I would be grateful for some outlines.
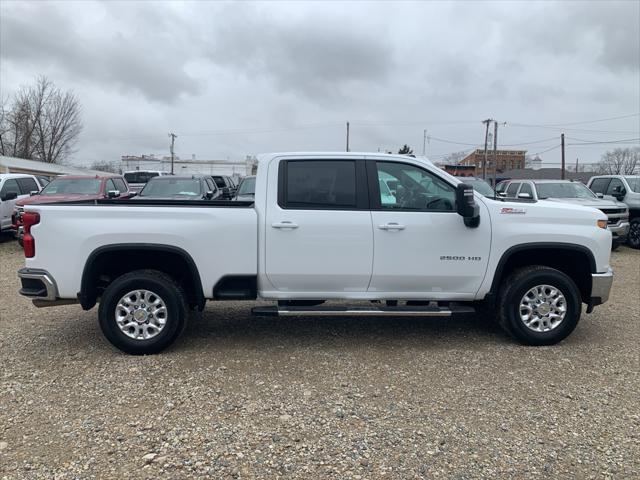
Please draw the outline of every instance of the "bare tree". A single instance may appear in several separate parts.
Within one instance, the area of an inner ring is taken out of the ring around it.
[[[457,164],[468,155],[466,151],[460,151],[458,152],[453,152],[443,157],[441,161],[440,162],[444,164],[454,165]]]
[[[106,172],[116,173],[120,173],[118,166],[115,162],[111,162],[102,160],[104,161],[95,161],[90,165],[90,169]]]
[[[0,110],[0,153],[21,158],[38,160],[48,163],[61,163],[73,152],[73,148],[82,129],[80,114],[80,105],[76,96],[70,92],[64,92],[42,75],[36,79],[35,85],[21,88],[14,96],[11,104],[8,108],[3,105]]]
[[[640,147],[633,148],[617,148],[604,154],[601,161],[598,165],[598,173],[602,174],[619,175],[617,174],[629,175],[635,173],[637,169],[640,169]]]

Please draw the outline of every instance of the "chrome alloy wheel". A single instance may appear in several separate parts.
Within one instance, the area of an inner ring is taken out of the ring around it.
[[[562,292],[556,287],[549,285],[538,285],[527,291],[521,300],[519,308],[520,318],[526,327],[536,332],[546,332],[554,329],[560,325],[564,319],[567,311],[567,302]]]
[[[135,290],[126,294],[119,300],[115,310],[115,317],[117,325],[124,334],[131,338],[138,340],[146,340],[154,337],[160,333],[166,324],[167,318],[167,310],[166,305],[163,299],[155,293],[147,290]]]

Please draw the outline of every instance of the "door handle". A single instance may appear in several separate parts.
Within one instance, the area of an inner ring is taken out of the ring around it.
[[[382,230],[404,230],[406,227],[403,225],[393,222],[391,222],[386,224],[381,225],[380,224],[378,228]]]
[[[283,222],[278,222],[272,223],[272,227],[274,228],[283,229],[294,229],[298,228],[298,225],[290,221],[281,221]]]

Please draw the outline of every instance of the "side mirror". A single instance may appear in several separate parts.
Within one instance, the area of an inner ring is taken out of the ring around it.
[[[506,198],[507,196],[506,191],[500,191],[502,192],[498,192],[497,196],[502,198]]]
[[[480,221],[479,208],[474,199],[474,191],[471,185],[462,183],[457,185],[456,190],[456,205],[458,214],[463,217],[465,225],[468,227],[474,228],[478,226]]]
[[[17,198],[18,195],[17,192],[8,192],[0,198],[0,200],[5,201],[13,200]]]
[[[214,192],[210,190],[206,192],[205,197],[205,198],[210,200],[211,199],[213,198]]]
[[[519,199],[531,199],[532,197],[530,193],[522,192],[524,193],[519,193],[518,196]]]
[[[595,194],[597,198],[602,199],[604,198],[604,195],[601,193],[597,193]]]
[[[39,191],[35,190],[37,191],[30,191],[30,196],[38,195]]]
[[[111,199],[116,198],[120,196],[120,192],[117,190],[111,190],[107,192],[107,198]]]

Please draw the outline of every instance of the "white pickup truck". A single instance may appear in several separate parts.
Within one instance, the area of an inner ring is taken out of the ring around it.
[[[203,309],[206,301],[272,299],[275,306],[253,308],[258,315],[301,315],[452,316],[472,313],[479,308],[495,317],[506,331],[527,345],[547,345],[559,342],[571,333],[579,321],[583,302],[590,311],[607,300],[614,276],[609,264],[612,235],[607,229],[607,217],[597,209],[542,201],[512,201],[488,199],[428,162],[406,156],[359,153],[291,153],[260,155],[254,202],[137,200],[102,200],[26,206],[24,215],[26,267],[21,269],[22,293],[39,306],[79,303],[86,311],[99,302],[99,323],[106,337],[120,350],[133,354],[156,353],[174,342],[184,327],[188,309]],[[324,300],[343,300],[336,306],[323,306]]]

